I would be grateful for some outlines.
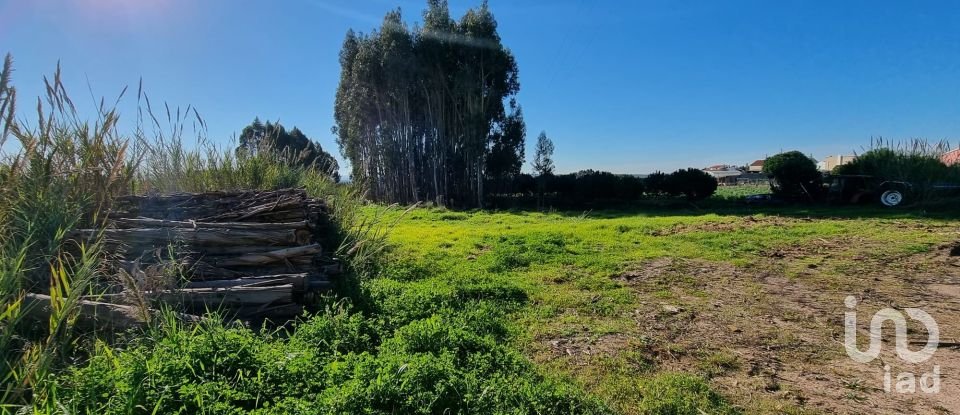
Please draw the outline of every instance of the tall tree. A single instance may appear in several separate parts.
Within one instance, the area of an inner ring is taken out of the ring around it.
[[[522,163],[522,142],[525,131],[518,105],[512,104],[508,115],[505,104],[519,91],[516,63],[511,53],[502,45],[495,20],[486,3],[467,11],[458,21],[452,20],[446,0],[429,0],[423,15],[423,25],[409,29],[398,10],[387,13],[380,27],[367,35],[348,31],[340,53],[341,75],[335,103],[336,132],[342,155],[351,162],[353,180],[367,187],[374,200],[406,203],[421,200],[435,200],[441,204],[482,205],[485,179],[513,171],[513,164]],[[487,162],[494,153],[497,161]]]
[[[513,182],[513,178],[520,174],[524,160],[526,128],[523,118],[522,109],[512,99],[511,104],[511,112],[506,118],[500,128],[492,135],[489,152],[486,162],[486,175],[495,188],[490,190],[497,194],[513,189],[507,189],[508,185]]]
[[[543,176],[552,174],[554,170],[553,154],[555,149],[553,142],[547,136],[545,131],[541,131],[538,137],[535,149],[535,155],[532,164],[533,169],[536,175]]]
[[[553,156],[555,148],[553,143],[547,136],[545,131],[541,131],[538,137],[535,149],[534,159],[532,163],[533,170],[537,177],[538,191],[538,199],[537,201],[538,207],[542,207],[544,193],[547,185],[547,181],[553,174],[554,169]]]
[[[320,144],[308,138],[302,131],[295,127],[288,132],[280,123],[268,122],[264,125],[257,116],[253,122],[242,130],[236,152],[254,155],[266,151],[283,158],[293,165],[316,168],[330,176],[335,182],[340,180],[338,163],[334,157],[322,149]]]

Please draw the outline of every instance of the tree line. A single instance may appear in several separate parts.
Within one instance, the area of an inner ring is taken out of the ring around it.
[[[338,162],[333,156],[324,150],[319,143],[312,140],[296,127],[288,131],[282,124],[269,122],[263,123],[258,117],[253,122],[242,130],[236,152],[248,155],[255,155],[262,152],[268,152],[284,160],[290,165],[317,169],[327,175],[337,183],[340,179]]]
[[[605,171],[585,170],[574,173],[562,174],[545,173],[536,176],[523,173],[514,176],[507,186],[510,191],[491,193],[488,197],[491,206],[502,208],[537,205],[563,208],[586,207],[597,205],[626,204],[639,201],[645,198],[682,197],[689,201],[696,201],[706,199],[714,194],[718,185],[716,179],[699,169],[690,168],[668,173],[657,172],[645,177],[617,174]]]

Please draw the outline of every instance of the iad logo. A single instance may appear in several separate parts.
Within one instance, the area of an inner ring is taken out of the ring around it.
[[[908,348],[907,321],[902,312],[887,307],[874,314],[870,324],[870,336],[869,347],[865,353],[857,348],[857,300],[853,295],[845,298],[845,305],[850,311],[845,312],[845,336],[844,343],[847,354],[854,360],[860,363],[868,363],[879,357],[882,345],[881,340],[883,324],[888,321],[893,322],[895,331],[897,356],[902,360],[915,364],[923,363],[931,358],[939,346],[939,328],[932,316],[922,310],[914,308],[903,309],[910,318],[920,321],[925,327],[929,337],[925,345],[920,351],[913,351]],[[925,393],[938,393],[940,389],[940,365],[934,365],[931,372],[922,374],[919,381],[919,387]],[[896,392],[901,393],[915,393],[917,384],[916,376],[910,372],[903,372],[896,376]],[[889,365],[885,365],[884,388],[885,392],[891,392],[892,377]]]

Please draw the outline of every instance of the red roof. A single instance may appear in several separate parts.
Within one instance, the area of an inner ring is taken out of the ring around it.
[[[750,164],[752,165],[749,166],[763,166],[765,161],[766,160],[757,160]]]
[[[941,156],[941,161],[948,165],[960,164],[960,148],[959,148],[946,153]]]

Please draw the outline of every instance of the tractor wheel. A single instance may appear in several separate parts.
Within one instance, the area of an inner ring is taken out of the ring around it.
[[[895,207],[899,206],[903,204],[906,198],[906,196],[902,190],[898,189],[889,189],[882,192],[880,196],[880,203],[887,207]]]

